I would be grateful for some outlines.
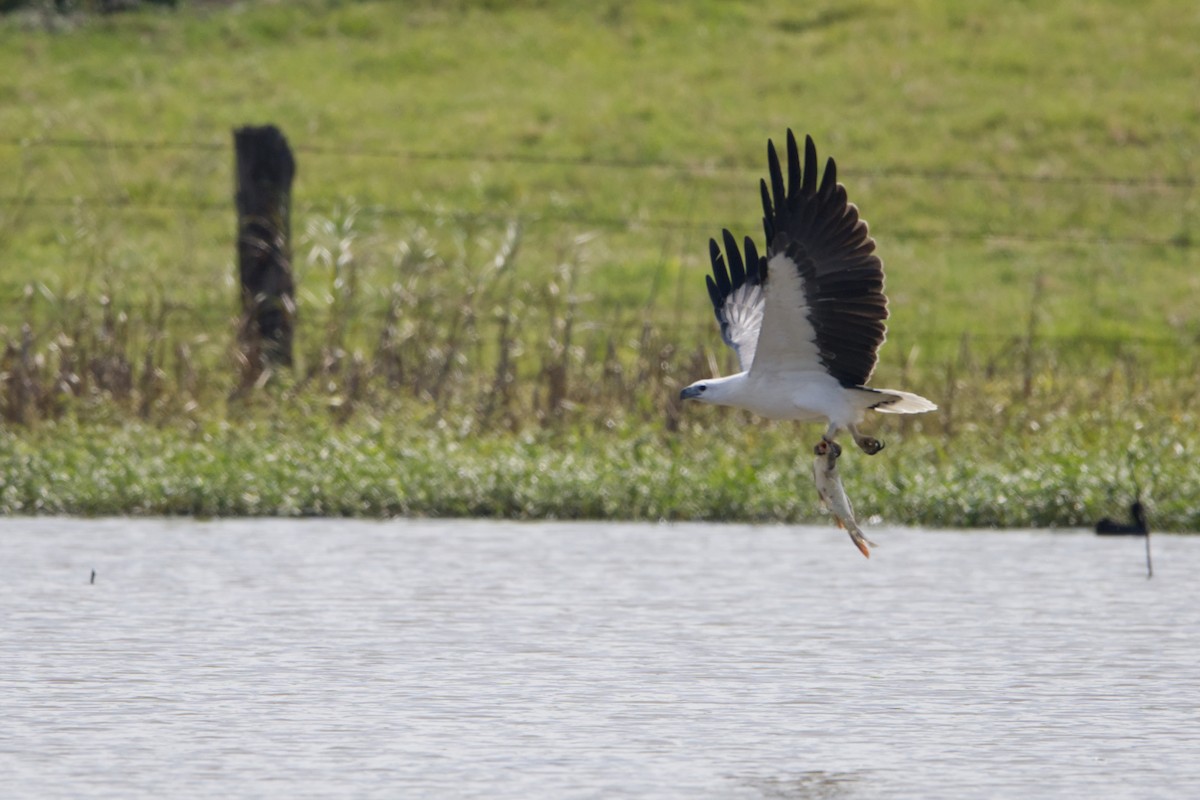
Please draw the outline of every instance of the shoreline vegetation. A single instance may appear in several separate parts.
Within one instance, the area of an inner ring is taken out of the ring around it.
[[[0,434],[0,512],[11,515],[482,517],[517,519],[587,519],[793,523],[828,522],[812,487],[809,448],[770,431],[716,445],[704,435],[664,438],[654,433],[606,437],[588,435],[461,437],[444,430],[394,435],[378,424],[323,427],[301,419],[291,423],[219,425],[182,436],[179,430],[127,425],[118,428],[53,426],[31,435]],[[844,480],[865,525],[893,524],[938,527],[1090,527],[1105,509],[1120,509],[1128,498],[1113,496],[1113,485],[1129,485],[1131,474],[1143,470],[1150,478],[1138,485],[1152,506],[1151,523],[1155,531],[1195,531],[1198,524],[1192,495],[1186,488],[1192,468],[1185,457],[1143,459],[1090,465],[1054,448],[1021,451],[1001,447],[1000,457],[979,461],[947,454],[933,441],[890,439],[890,447],[873,460],[859,459]],[[1178,444],[1145,436],[1138,444],[1147,450],[1171,452]]]
[[[713,324],[672,332],[650,324],[590,325],[574,289],[577,268],[568,260],[544,286],[515,285],[520,231],[511,225],[479,267],[445,261],[430,250],[399,258],[409,283],[389,290],[387,311],[373,327],[363,321],[353,275],[340,276],[324,307],[308,303],[295,366],[250,384],[238,370],[235,343],[173,342],[159,315],[138,314],[113,299],[69,298],[40,326],[33,316],[3,350],[0,389],[0,514],[256,516],[472,516],[517,518],[814,522],[825,519],[811,483],[811,447],[822,426],[770,422],[727,409],[679,405],[678,389],[728,357]],[[877,522],[940,527],[1080,527],[1125,508],[1138,490],[1150,504],[1155,530],[1198,531],[1200,514],[1187,489],[1197,482],[1193,376],[1153,376],[1147,364],[1129,353],[1102,375],[1082,376],[1060,365],[1052,343],[1027,335],[990,353],[976,353],[968,336],[946,365],[904,365],[896,384],[916,385],[939,400],[940,411],[918,417],[872,415],[869,426],[888,446],[873,458],[852,450],[843,472],[860,514]],[[347,273],[357,262],[348,256],[336,260]],[[222,349],[226,360],[195,356]]]
[[[874,385],[907,387],[939,403],[939,412],[906,419],[876,415],[864,426],[887,445],[873,458],[850,450],[840,469],[864,523],[950,527],[1089,527],[1102,516],[1120,516],[1140,491],[1153,531],[1200,532],[1197,398],[1200,394],[1196,194],[1186,166],[1196,129],[1187,109],[1164,99],[1189,82],[1193,33],[1165,3],[1127,12],[1072,3],[1012,16],[997,5],[948,17],[868,1],[844,12],[827,3],[794,20],[790,4],[572,5],[576,17],[538,4],[306,2],[155,5],[52,27],[0,14],[0,128],[0,170],[16,178],[0,207],[0,514],[259,516],[400,516],[826,522],[811,481],[812,447],[822,428],[764,421],[726,409],[679,405],[680,387],[732,367],[705,297],[706,241],[723,227],[754,236],[765,136],[811,132],[871,224],[887,269],[893,316]],[[280,124],[299,154],[290,249],[297,288],[296,365],[270,374],[249,369],[238,349],[229,131],[264,116]],[[763,41],[761,70],[734,74],[709,37],[729,26]],[[777,110],[710,123],[711,109],[736,109],[749,91]],[[798,86],[771,82],[811,48],[825,48]],[[868,56],[855,45],[885,18],[894,35]],[[1122,26],[1146,28],[1154,54],[1128,49]],[[245,75],[278,89],[265,97],[246,86]],[[903,103],[875,78],[890,74]],[[667,89],[695,85],[699,100]]]

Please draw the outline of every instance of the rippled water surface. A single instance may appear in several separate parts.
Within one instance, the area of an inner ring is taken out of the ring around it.
[[[868,531],[881,546],[869,562],[834,528],[399,521],[216,521],[0,519],[0,764],[5,796],[58,797],[804,798],[1200,798],[1200,537],[1153,537],[1155,576],[1147,581],[1142,540],[1080,533]]]

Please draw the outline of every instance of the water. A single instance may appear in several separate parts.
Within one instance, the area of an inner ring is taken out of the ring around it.
[[[0,796],[51,797],[809,798],[1200,797],[1200,538],[1154,536],[1155,577],[1146,579],[1142,540],[1080,533],[868,531],[882,546],[866,562],[843,533],[827,528],[398,521],[165,521],[0,519]]]

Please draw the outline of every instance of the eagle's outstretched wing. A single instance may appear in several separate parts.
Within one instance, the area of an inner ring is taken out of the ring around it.
[[[765,262],[761,259],[753,242],[748,236],[745,240],[745,256],[744,260],[731,233],[726,229],[722,234],[728,256],[728,267],[716,240],[710,240],[710,253],[713,275],[707,277],[707,286],[724,341],[736,352],[742,371],[749,370],[754,360],[763,317],[764,302],[763,281]]]
[[[787,187],[773,141],[768,144],[770,183],[761,182],[765,234],[767,238],[766,274],[762,278],[766,294],[754,364],[754,370],[789,371],[822,367],[845,387],[866,385],[877,363],[879,349],[886,337],[887,302],[882,261],[874,254],[875,244],[854,205],[848,202],[845,188],[837,182],[835,162],[830,158],[818,186],[817,153],[811,137],[806,138],[805,161],[802,172],[796,140],[789,129],[787,137]]]

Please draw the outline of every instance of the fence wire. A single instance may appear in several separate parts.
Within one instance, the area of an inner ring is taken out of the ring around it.
[[[361,211],[387,218],[451,219],[502,225],[515,222],[523,226],[566,225],[614,230],[654,230],[712,232],[737,226],[729,220],[721,221],[650,217],[628,217],[580,214],[556,211],[524,212],[501,212],[459,209],[442,209],[413,206],[402,207],[367,203],[357,206]],[[968,230],[956,229],[932,230],[889,228],[885,235],[886,239],[921,241],[962,241],[1100,247],[1140,247],[1191,250],[1199,245],[1188,236],[1161,237],[1023,233],[997,230]],[[82,207],[149,215],[171,213],[230,213],[229,201],[203,200],[140,201],[121,196],[111,197],[90,196],[50,197],[9,195],[0,198],[0,204],[12,207],[71,208]],[[346,201],[316,199],[297,204],[298,210],[321,213],[335,213]]]
[[[700,173],[714,171],[759,172],[762,168],[760,163],[722,161],[686,162],[648,158],[618,158],[582,155],[487,152],[462,152],[410,149],[366,144],[332,147],[293,142],[292,147],[296,152],[328,157],[362,157],[391,159],[516,164],[637,171],[642,170],[664,170],[682,173]],[[838,169],[844,175],[874,178],[932,181],[1007,182],[1046,184],[1192,189],[1200,182],[1196,177],[1176,175],[1058,175],[977,170],[926,169],[902,166],[864,169]],[[112,150],[172,150],[206,152],[229,151],[229,143],[177,140],[135,140],[71,137],[9,138],[0,139],[3,145],[19,147]]]
[[[338,147],[293,143],[295,152],[319,158],[365,158],[545,166],[570,169],[597,169],[632,172],[651,170],[693,175],[719,172],[761,174],[761,164],[715,161],[698,163],[646,158],[633,159],[554,154],[434,151],[365,144]],[[731,225],[729,221],[591,214],[551,210],[532,212],[515,209],[504,212],[363,203],[358,206],[361,212],[396,219],[446,219],[502,225],[517,223],[523,226],[572,226],[613,230],[652,230],[701,232],[707,235]],[[1090,186],[1191,193],[1198,181],[1189,175],[1052,175],[996,171],[954,170],[892,166],[857,170],[838,170],[844,175],[876,179],[896,179],[938,182],[1012,183],[1071,187]],[[1157,248],[1191,252],[1198,243],[1187,235],[1166,236],[1053,234],[992,230],[889,228],[886,239],[921,241],[957,241],[1061,246]],[[42,196],[28,191],[0,197],[0,206],[15,208],[84,208],[135,214],[231,214],[232,204],[228,198],[141,200],[119,195]],[[178,151],[211,154],[232,152],[229,141],[115,139],[81,137],[0,138],[0,147],[97,151]],[[1038,335],[1056,346],[1084,346],[1116,352],[1122,348],[1181,349],[1194,344],[1173,338],[1091,335]],[[345,206],[346,199],[311,198],[295,204],[298,212],[333,214]],[[972,345],[1001,348],[1019,343],[1019,336],[970,334]],[[961,333],[924,332],[921,336],[944,343],[963,338]]]

